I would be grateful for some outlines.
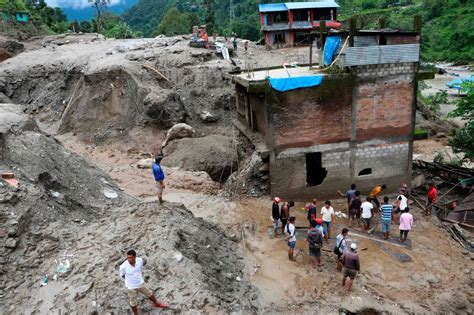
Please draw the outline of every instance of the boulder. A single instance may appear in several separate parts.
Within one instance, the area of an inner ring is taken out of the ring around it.
[[[164,158],[161,164],[168,167],[179,167],[185,170],[196,171],[206,171],[213,180],[221,182],[225,181],[234,170],[237,170],[237,154],[232,143],[232,138],[221,135],[209,135],[209,136],[198,138],[185,138],[172,141],[168,145],[164,150]]]
[[[195,136],[196,132],[194,128],[184,123],[180,123],[176,124],[168,130],[166,138],[161,147],[165,147],[168,143],[169,142],[176,139],[188,138],[192,138]]]
[[[200,117],[202,121],[207,123],[216,122],[218,119],[218,117],[217,117],[209,112],[210,111],[202,111],[200,115]]]

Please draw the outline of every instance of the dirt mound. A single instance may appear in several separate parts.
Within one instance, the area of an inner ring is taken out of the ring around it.
[[[0,105],[0,171],[13,173],[19,182],[18,188],[2,180],[0,184],[0,271],[0,303],[9,307],[3,313],[14,314],[28,312],[33,309],[39,313],[75,312],[82,313],[126,312],[129,308],[123,284],[118,275],[118,267],[125,258],[126,249],[133,248],[148,261],[145,270],[146,280],[158,296],[176,308],[192,312],[256,312],[254,301],[258,296],[243,275],[244,264],[237,244],[229,240],[219,228],[194,217],[183,205],[170,203],[160,206],[155,203],[142,203],[122,192],[104,172],[66,149],[54,139],[39,132],[33,121],[24,115],[18,106]],[[147,303],[140,301],[140,308],[151,311]],[[48,285],[40,286],[44,275],[48,275]]]
[[[4,62],[3,61],[12,57],[24,51],[24,46],[23,44],[16,41],[0,38],[0,62]]]
[[[179,167],[186,170],[195,171],[204,171],[208,173],[213,180],[221,182],[226,180],[233,171],[237,170],[237,155],[236,150],[233,145],[233,139],[229,137],[220,135],[209,135],[209,136],[198,138],[186,138],[175,140],[169,143],[164,150],[165,157],[162,162],[164,166],[173,167]]]

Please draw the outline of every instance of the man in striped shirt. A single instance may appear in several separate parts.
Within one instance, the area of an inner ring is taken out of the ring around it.
[[[381,220],[383,236],[383,239],[388,239],[390,230],[390,226],[392,217],[393,208],[394,208],[392,204],[389,204],[389,199],[386,195],[383,199],[383,203],[381,207]]]

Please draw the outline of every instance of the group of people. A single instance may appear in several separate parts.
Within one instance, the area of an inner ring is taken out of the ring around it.
[[[349,223],[350,229],[356,221],[360,228],[362,221],[364,231],[371,233],[375,228],[370,229],[375,215],[380,213],[380,222],[384,240],[389,238],[391,224],[399,220],[400,242],[405,242],[413,224],[413,215],[409,213],[408,200],[410,192],[406,184],[402,186],[394,202],[390,203],[389,197],[384,196],[382,204],[379,199],[388,186],[384,185],[376,185],[364,200],[354,183],[346,193],[338,192],[347,199]],[[308,254],[310,262],[313,267],[319,267],[324,265],[321,259],[321,252],[324,242],[329,243],[332,228],[336,221],[335,211],[330,201],[326,201],[318,213],[317,207],[318,199],[313,199],[311,203],[306,203],[305,208],[307,212],[308,228],[305,241],[308,245]],[[280,232],[285,235],[288,247],[288,258],[292,261],[296,260],[294,255],[296,244],[296,217],[290,214],[290,209],[296,204],[292,201],[283,202],[281,198],[274,197],[272,207],[273,230],[276,238]],[[346,240],[349,233],[349,228],[343,228],[341,232],[336,238],[334,252],[337,256],[337,269],[343,272],[342,286],[346,286],[346,281],[349,277],[347,285],[349,290],[356,275],[360,270],[360,262],[357,252],[357,243],[347,244]]]
[[[357,189],[355,184],[352,184],[345,194],[339,191],[339,194],[347,198],[349,223],[349,227],[352,228],[355,221],[360,229],[362,223],[364,231],[371,233],[375,228],[370,228],[374,220],[375,214],[380,213],[380,218],[381,228],[384,240],[389,238],[391,224],[399,222],[400,238],[400,242],[405,242],[409,231],[411,230],[413,222],[413,216],[409,212],[408,201],[410,192],[406,184],[402,185],[394,202],[390,204],[388,196],[383,197],[383,204],[380,203],[379,199],[383,191],[387,189],[387,185],[379,185],[375,186],[363,202],[360,192]]]

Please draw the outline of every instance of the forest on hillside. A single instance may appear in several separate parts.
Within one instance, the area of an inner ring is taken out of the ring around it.
[[[440,60],[463,63],[474,61],[474,1],[470,0],[335,0],[341,7],[339,11],[339,20],[343,21],[354,16],[359,19],[359,26],[364,28],[377,27],[379,18],[385,18],[387,28],[406,30],[412,29],[414,15],[418,14],[422,16],[423,27],[422,36],[423,43],[422,50],[422,59],[428,61]],[[258,3],[282,2],[275,0],[266,1],[256,0],[140,0],[137,4],[124,13],[123,18],[133,29],[148,37],[155,36],[159,34],[173,35],[190,33],[192,25],[200,23],[207,25],[211,32],[228,35],[235,31],[242,38],[257,40],[261,38],[258,8]]]

